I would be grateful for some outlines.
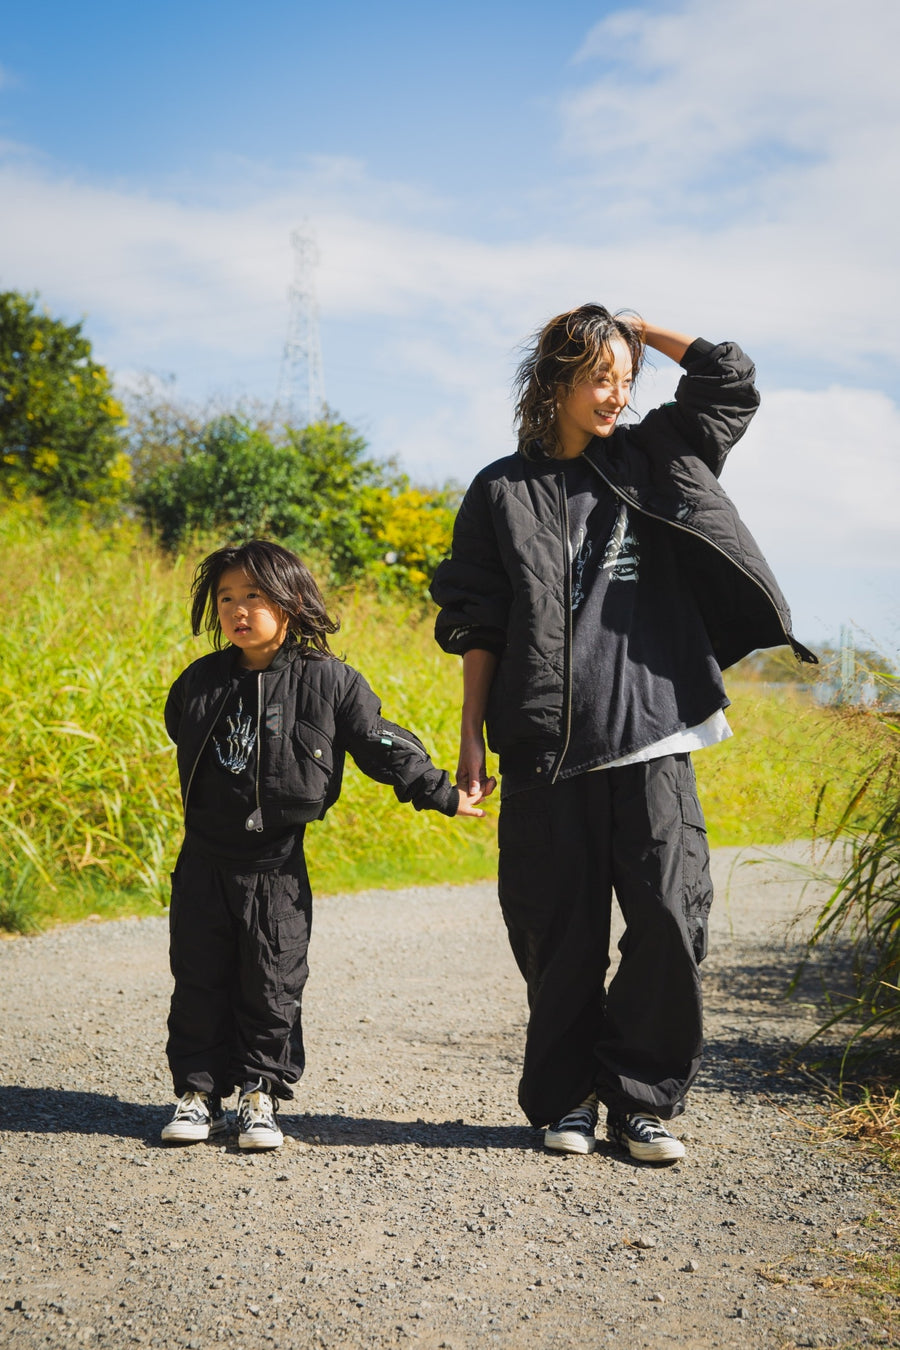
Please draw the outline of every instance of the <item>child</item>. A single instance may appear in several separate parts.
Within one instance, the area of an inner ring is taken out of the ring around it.
[[[431,591],[441,608],[435,634],[445,650],[463,656],[464,687],[458,783],[471,793],[494,790],[485,768],[484,725],[503,772],[498,893],[513,953],[526,981],[530,1013],[518,1101],[550,1151],[585,1154],[593,1152],[599,1104],[606,1106],[608,1139],[641,1162],[674,1162],[685,1150],[666,1125],[684,1110],[684,1098],[701,1064],[702,1030],[699,964],[704,955],[711,890],[705,829],[689,753],[730,736],[721,670],[756,648],[789,643],[801,661],[817,659],[792,637],[787,606],[761,554],[717,481],[727,454],[743,433],[758,404],[752,363],[734,343],[712,344],[588,304],[550,320],[536,337],[518,371],[518,452],[484,468],[469,488],[455,524],[452,557],[439,566]],[[675,399],[632,425],[619,425],[647,345],[683,366]],[[626,921],[619,967],[607,990],[612,889]]]
[[[185,815],[185,839],[172,879],[170,960],[174,979],[167,1053],[179,1105],[161,1135],[165,1142],[190,1143],[219,1135],[228,1127],[221,1101],[239,1087],[239,1147],[253,1150],[279,1148],[284,1138],[275,1118],[278,1100],[289,1100],[305,1066],[301,1013],[311,919],[311,897],[303,849],[306,823],[322,818],[339,796],[346,750],[369,777],[392,786],[399,800],[449,815],[484,816],[472,796],[454,787],[412,733],[383,719],[379,701],[360,674],[331,653],[327,637],[337,631],[313,578],[298,556],[273,543],[255,540],[244,545],[219,549],[199,564],[192,587],[192,630],[210,632],[217,649],[193,662],[173,684],[165,708],[166,729],[175,742]]]

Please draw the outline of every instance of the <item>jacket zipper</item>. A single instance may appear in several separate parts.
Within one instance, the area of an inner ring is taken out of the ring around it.
[[[569,523],[567,501],[563,479],[561,474],[558,483],[560,496],[563,527],[565,608],[564,697],[564,729],[562,746],[551,770],[550,781],[552,786],[556,782],[567,752],[571,735],[572,681],[572,650],[571,571],[571,546],[569,536]]]
[[[387,736],[393,743],[404,744],[408,746],[412,749],[421,757],[424,753],[427,759],[427,752],[423,752],[420,746],[416,745],[414,742],[402,737],[396,735],[392,732],[386,731],[383,736],[379,736],[379,740],[383,740]]]
[[[228,698],[230,693],[230,689],[223,695],[211,721],[206,734],[199,748],[191,769],[184,793],[183,810],[185,826],[189,793],[197,767],[203,752]]]
[[[263,672],[259,671],[257,678],[256,754],[257,760],[255,772],[255,797],[256,807],[245,823],[245,829],[261,832],[263,828],[260,794],[260,783],[262,748],[261,735],[261,728],[263,693]]]
[[[793,649],[791,636],[786,629],[772,597],[763,584],[729,554],[706,535],[699,531],[648,510],[634,501],[625,493],[610,481],[606,476],[589,458],[585,460],[612,492],[630,507],[649,518],[657,520],[702,541],[717,552],[744,575],[755,587],[761,591],[775,611],[783,634]]]

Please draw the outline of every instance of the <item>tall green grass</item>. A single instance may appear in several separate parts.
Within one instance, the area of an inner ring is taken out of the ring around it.
[[[181,816],[173,751],[161,723],[165,694],[178,671],[209,647],[189,634],[187,598],[195,557],[167,558],[129,524],[108,533],[77,524],[47,524],[35,510],[9,508],[0,515],[0,582],[8,604],[0,660],[0,928],[16,931],[92,915],[158,912],[166,902],[168,877],[181,840]],[[350,765],[342,798],[327,819],[308,831],[310,869],[316,891],[471,879],[490,875],[495,861],[494,822],[457,821],[399,806],[391,791],[364,778]],[[352,594],[334,599],[344,621],[336,647],[364,670],[392,719],[412,725],[445,768],[455,765],[459,671],[434,647],[421,612]]]
[[[766,845],[827,834],[841,819],[855,780],[883,742],[884,734],[876,719],[867,716],[849,717],[823,706],[788,684],[775,688],[751,681],[732,683],[725,674],[732,705],[726,712],[735,736],[721,745],[693,757],[712,846]],[[869,804],[861,800],[853,817],[857,822],[865,820]]]
[[[851,955],[850,979],[828,988],[830,1014],[814,1034],[818,1036],[840,1023],[846,1037],[840,1069],[841,1086],[851,1069],[872,1078],[873,1074],[889,1075],[889,1090],[895,1155],[900,1151],[900,1134],[895,1130],[900,1099],[896,1089],[900,1067],[900,739],[900,725],[889,716],[877,720],[883,736],[848,800],[843,813],[830,832],[830,842],[844,845],[845,865],[809,936],[808,949],[845,947]],[[870,817],[861,821],[859,807],[864,803],[869,807]]]
[[[187,596],[196,556],[165,556],[130,523],[106,532],[78,523],[47,523],[34,508],[8,507],[0,513],[0,570],[5,620],[0,648],[0,929],[17,931],[85,917],[157,912],[166,904],[168,876],[181,840],[181,817],[173,750],[162,726],[163,699],[177,672],[208,647],[189,635]],[[810,701],[750,688],[735,689],[734,740],[696,758],[713,844],[773,843],[810,834],[822,783],[830,783],[821,809],[837,818],[839,802],[867,759],[863,740]],[[340,803],[307,833],[311,877],[317,894],[371,886],[459,882],[493,876],[496,864],[496,806],[486,821],[457,821],[399,806],[390,790],[368,781],[350,765]],[[431,616],[421,608],[352,593],[330,599],[344,622],[335,644],[381,695],[387,716],[416,730],[443,768],[455,768],[461,683],[459,663],[441,653],[431,637]]]

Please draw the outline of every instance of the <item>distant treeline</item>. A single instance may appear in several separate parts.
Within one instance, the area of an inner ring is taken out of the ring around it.
[[[38,308],[35,298],[12,291],[0,293],[0,494],[15,501],[38,497],[57,515],[87,510],[107,522],[123,516],[138,519],[170,552],[182,549],[190,539],[233,540],[268,534],[300,552],[325,581],[339,584],[368,578],[380,588],[420,595],[448,546],[460,490],[453,483],[437,488],[416,487],[394,462],[372,458],[364,438],[334,415],[303,427],[288,425],[270,410],[247,404],[199,411],[177,403],[161,382],[151,380],[124,402],[114,397],[109,373],[95,361],[80,324],[69,325]]]

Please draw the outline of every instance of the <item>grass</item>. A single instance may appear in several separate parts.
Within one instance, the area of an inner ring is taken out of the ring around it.
[[[850,956],[850,971],[843,978],[827,980],[828,1013],[807,1044],[838,1026],[844,1043],[837,1074],[841,1089],[849,1076],[888,1079],[896,1087],[900,1058],[900,776],[900,728],[891,712],[851,719],[868,723],[879,733],[861,775],[853,785],[842,814],[829,832],[829,843],[840,845],[845,863],[828,899],[822,907],[807,943],[807,951],[794,979],[795,986],[809,957],[816,949],[839,950]],[[900,1137],[895,1096],[893,1124],[900,1154]]]
[[[879,1208],[839,1229],[811,1240],[808,1246],[757,1266],[757,1274],[768,1283],[784,1287],[813,1288],[820,1297],[838,1299],[843,1309],[863,1317],[868,1332],[850,1342],[839,1343],[850,1350],[863,1344],[897,1345],[898,1291],[900,1287],[900,1265],[898,1261],[897,1224],[900,1214],[895,1198],[883,1196]],[[871,1242],[879,1244],[860,1251],[855,1248],[855,1242]],[[783,1342],[784,1350],[793,1350],[796,1343],[793,1336]]]
[[[710,842],[713,846],[769,845],[828,833],[838,825],[861,770],[883,739],[883,731],[871,717],[850,717],[824,707],[788,685],[779,690],[752,682],[731,683],[725,675],[732,706],[726,712],[735,736],[713,750],[696,755],[694,761],[700,795],[708,823]]]
[[[840,1106],[831,1113],[827,1129],[831,1136],[852,1139],[863,1143],[896,1171],[900,1171],[900,1091],[877,1086],[867,1086],[862,1089],[861,1098],[858,1102]]]
[[[27,506],[0,510],[0,580],[12,601],[0,657],[0,930],[20,932],[88,917],[161,912],[167,902],[168,877],[181,841],[181,819],[174,756],[160,719],[166,691],[179,670],[208,647],[188,634],[187,599],[195,556],[167,557],[130,524],[104,531],[80,523],[50,524]],[[866,737],[808,699],[747,684],[732,690],[735,739],[696,758],[712,844],[772,844],[812,834],[814,816],[838,818],[838,802],[867,759]],[[464,881],[494,877],[496,865],[496,803],[485,821],[452,821],[398,805],[391,791],[362,777],[351,764],[339,804],[306,834],[314,892]],[[386,715],[418,732],[439,764],[452,770],[456,761],[461,676],[458,662],[440,653],[431,635],[431,616],[423,608],[355,593],[335,598],[343,625],[336,644],[382,697]]]

